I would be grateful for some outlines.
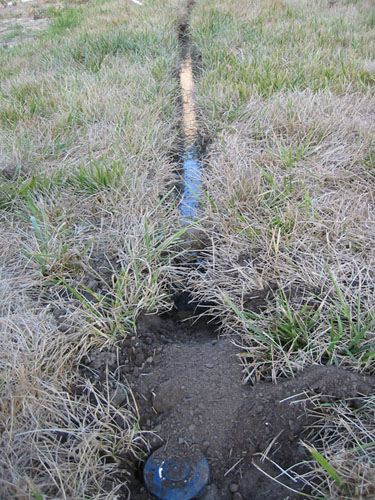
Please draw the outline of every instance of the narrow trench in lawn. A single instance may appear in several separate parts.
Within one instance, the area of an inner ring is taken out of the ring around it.
[[[199,206],[199,199],[202,183],[201,167],[199,158],[198,131],[198,125],[194,102],[194,85],[192,59],[191,49],[187,48],[186,55],[180,73],[180,79],[183,119],[183,132],[184,150],[182,156],[182,173],[183,179],[181,195],[180,212],[184,222],[188,224],[197,218]],[[186,34],[182,34],[180,40],[186,40]],[[180,28],[180,33],[183,33],[185,28]]]
[[[195,498],[202,500],[275,500],[300,498],[298,491],[308,492],[303,482],[280,472],[279,466],[285,469],[309,459],[307,450],[301,443],[313,421],[307,410],[310,404],[307,397],[328,394],[334,399],[356,397],[358,393],[368,393],[373,388],[374,380],[331,367],[313,367],[292,379],[279,381],[277,385],[262,380],[253,386],[243,384],[240,343],[236,336],[221,335],[219,324],[201,314],[203,305],[189,302],[189,292],[181,291],[175,298],[174,308],[168,313],[142,315],[137,322],[137,335],[125,338],[121,343],[106,351],[93,351],[87,358],[82,372],[98,384],[108,379],[108,373],[116,373],[115,378],[130,389],[139,417],[140,428],[148,440],[147,449],[142,448],[143,459],[140,463],[127,454],[120,458],[119,477],[128,483],[121,498],[139,500],[155,499],[184,500]],[[186,18],[179,27],[182,60],[180,75],[184,148],[182,155],[182,179],[180,212],[183,223],[188,224],[199,216],[199,194],[202,186],[199,129],[194,103],[194,90],[192,44],[189,32],[189,16],[195,2],[189,1]],[[114,403],[121,407],[129,399],[118,397]],[[266,303],[266,296],[253,299],[259,308],[259,302]],[[295,471],[303,472],[305,467],[301,464]],[[267,450],[266,459],[262,454]]]

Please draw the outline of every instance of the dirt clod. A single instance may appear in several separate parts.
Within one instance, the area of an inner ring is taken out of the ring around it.
[[[232,483],[229,488],[232,493],[236,493],[237,492],[239,487],[238,484],[234,483]]]
[[[219,498],[219,494],[218,489],[213,483],[206,488],[206,490],[201,494],[200,499],[201,500],[216,500]]]

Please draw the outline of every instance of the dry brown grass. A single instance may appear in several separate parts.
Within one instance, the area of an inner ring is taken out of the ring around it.
[[[29,499],[113,499],[126,494],[127,472],[120,473],[119,464],[145,450],[147,445],[139,428],[137,408],[126,380],[118,380],[115,372],[107,367],[107,378],[101,391],[77,369],[81,361],[92,348],[99,349],[134,331],[134,321],[139,311],[166,307],[172,260],[180,252],[177,213],[173,189],[175,164],[169,159],[179,133],[178,83],[173,76],[178,57],[177,25],[184,6],[182,2],[150,2],[141,8],[132,3],[114,2],[65,5],[51,20],[51,27],[32,42],[19,40],[13,47],[1,50],[0,165],[1,186],[0,297],[0,419],[1,425],[0,498]],[[126,394],[126,401],[120,405],[115,401],[116,390]]]
[[[338,475],[339,480],[333,481],[331,476],[326,469],[314,461],[309,462],[311,470],[306,474],[305,479],[312,486],[314,495],[326,495],[329,491],[329,498],[336,499],[348,499],[369,500],[374,498],[375,492],[374,486],[375,482],[374,470],[375,460],[375,438],[374,417],[375,405],[374,396],[359,398],[356,402],[358,409],[354,411],[350,406],[351,402],[339,403],[317,407],[313,411],[314,417],[317,417],[316,425],[310,434],[320,452],[326,459]],[[344,484],[345,488],[340,487],[340,481]]]
[[[374,198],[374,131],[373,120],[374,98],[368,94],[337,96],[329,92],[314,93],[305,91],[278,95],[266,100],[255,96],[249,100],[243,114],[211,144],[205,163],[204,217],[201,223],[201,238],[205,243],[207,273],[191,272],[190,283],[198,298],[217,303],[211,309],[242,350],[245,380],[256,381],[264,377],[276,380],[281,376],[289,376],[313,364],[335,364],[363,373],[374,374],[375,319]],[[370,396],[361,411],[355,411],[347,404],[322,413],[318,429],[312,429],[310,438],[319,442],[319,450],[342,479],[340,486],[323,467],[313,460],[309,464],[311,471],[303,479],[312,486],[314,495],[332,498],[373,498],[373,396]]]
[[[111,483],[114,487],[108,491],[108,479],[112,478],[117,466],[115,461],[107,461],[108,457],[127,451],[131,446],[134,452],[142,439],[138,431],[136,411],[130,396],[127,407],[117,408],[111,403],[110,394],[98,394],[92,386],[87,386],[83,396],[75,395],[72,389],[74,384],[85,383],[77,374],[77,362],[92,346],[100,344],[100,339],[90,336],[88,329],[78,329],[71,333],[64,334],[58,330],[50,311],[50,305],[42,305],[30,300],[22,290],[25,286],[25,275],[21,283],[17,283],[3,271],[1,275],[0,318],[1,344],[1,443],[2,449],[0,483],[1,498],[28,499],[39,493],[44,498],[80,498],[84,495],[93,498],[113,498],[120,486],[118,482]]]
[[[1,429],[0,490],[4,498],[28,499],[39,493],[45,499],[115,498],[127,478],[118,476],[117,464],[125,452],[138,453],[143,444],[131,391],[107,369],[107,389],[101,394],[77,372],[77,364],[93,347],[100,348],[133,330],[138,311],[169,308],[167,292],[172,281],[177,281],[182,271],[174,264],[184,251],[184,230],[180,228],[174,194],[175,166],[170,159],[179,131],[178,86],[173,76],[178,53],[177,26],[185,4],[177,0],[145,2],[143,8],[117,1],[81,5],[83,16],[70,5],[49,30],[33,42],[0,51],[1,77],[0,137],[1,148],[0,331],[0,413]],[[198,5],[193,13],[192,33],[205,65],[196,86],[204,131],[213,136],[205,162],[204,213],[196,235],[205,246],[207,273],[191,272],[187,279],[197,297],[215,303],[212,310],[241,347],[246,381],[288,376],[314,363],[333,363],[366,373],[374,373],[374,166],[373,31],[370,26],[372,2],[277,1],[230,4],[212,0]],[[342,457],[339,450],[349,442],[341,423],[335,426],[336,439],[324,441],[320,449],[358,495],[371,488],[366,475],[374,461],[370,452]],[[340,499],[340,491],[322,469],[314,468],[316,491]],[[373,401],[369,398],[355,425],[369,441],[374,439],[371,421]],[[120,408],[113,402],[113,383],[128,393],[127,403]],[[337,408],[331,411],[347,422],[353,415]],[[64,310],[64,323],[51,313]],[[255,307],[258,295],[270,294]],[[328,426],[327,414],[322,419],[322,429]]]
[[[246,113],[212,145],[205,172],[206,195],[211,202],[207,204],[203,226],[210,244],[207,250],[208,273],[199,281],[199,273],[192,276],[197,292],[206,299],[216,296],[218,313],[230,329],[244,332],[251,352],[251,377],[258,378],[263,371],[272,369],[272,374],[287,373],[329,356],[337,362],[355,366],[361,370],[371,370],[372,358],[352,360],[342,349],[351,339],[348,326],[344,320],[347,337],[333,347],[330,332],[331,314],[338,312],[336,291],[330,272],[341,291],[356,321],[361,321],[356,312],[359,293],[361,313],[365,316],[373,310],[374,265],[373,198],[374,176],[372,166],[374,132],[371,121],[372,96],[337,97],[330,93],[313,94],[307,91],[275,97],[267,101],[255,97],[249,101]],[[287,308],[282,299],[271,302],[258,318],[242,319],[234,313],[227,298],[242,310],[251,295],[275,285],[289,297],[295,320],[307,325],[319,310],[313,325],[300,335],[301,345],[278,339],[272,350],[263,341],[256,347],[249,329],[249,321],[272,334],[284,320],[289,321]],[[370,350],[373,343],[373,326],[363,340]],[[259,358],[255,354],[254,347],[260,349]],[[302,289],[307,296],[301,297]]]
[[[203,213],[200,238],[205,247],[207,273],[191,272],[190,283],[199,299],[214,301],[212,310],[242,350],[245,379],[249,381],[291,375],[313,364],[332,364],[374,375],[375,339],[374,178],[374,77],[373,73],[374,11],[372,2],[340,1],[301,1],[237,2],[235,6],[219,0],[200,3],[192,14],[193,39],[201,52],[203,68],[196,85],[203,132],[213,138],[204,165]],[[373,458],[372,445],[350,453],[355,427],[365,442],[373,443],[373,395],[362,411],[354,411],[348,405],[322,413],[321,426],[328,429],[318,449],[342,478],[343,486],[315,461],[311,461],[312,472],[305,477],[313,486],[313,493],[324,498],[373,498]],[[319,439],[320,430],[312,429],[310,439]],[[338,424],[340,414],[347,422]]]

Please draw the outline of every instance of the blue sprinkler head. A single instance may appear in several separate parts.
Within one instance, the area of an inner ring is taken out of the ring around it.
[[[209,480],[209,466],[205,457],[197,450],[183,454],[181,449],[177,452],[173,451],[168,451],[164,448],[160,448],[150,456],[145,465],[143,474],[146,486],[149,491],[159,499],[164,500],[191,500],[202,492]]]

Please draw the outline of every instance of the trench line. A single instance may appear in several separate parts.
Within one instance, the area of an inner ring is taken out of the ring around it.
[[[195,143],[198,135],[198,128],[193,95],[194,89],[194,84],[192,68],[192,60],[191,53],[189,50],[180,73],[180,80],[182,97],[183,107],[183,130],[185,145],[187,147]]]
[[[199,198],[202,186],[201,169],[199,160],[198,133],[198,126],[194,102],[194,83],[192,67],[192,60],[191,51],[188,49],[180,74],[180,81],[183,110],[183,127],[184,151],[182,155],[183,167],[183,184],[180,208],[180,212],[184,222],[188,223],[196,219],[197,214],[199,207]]]

